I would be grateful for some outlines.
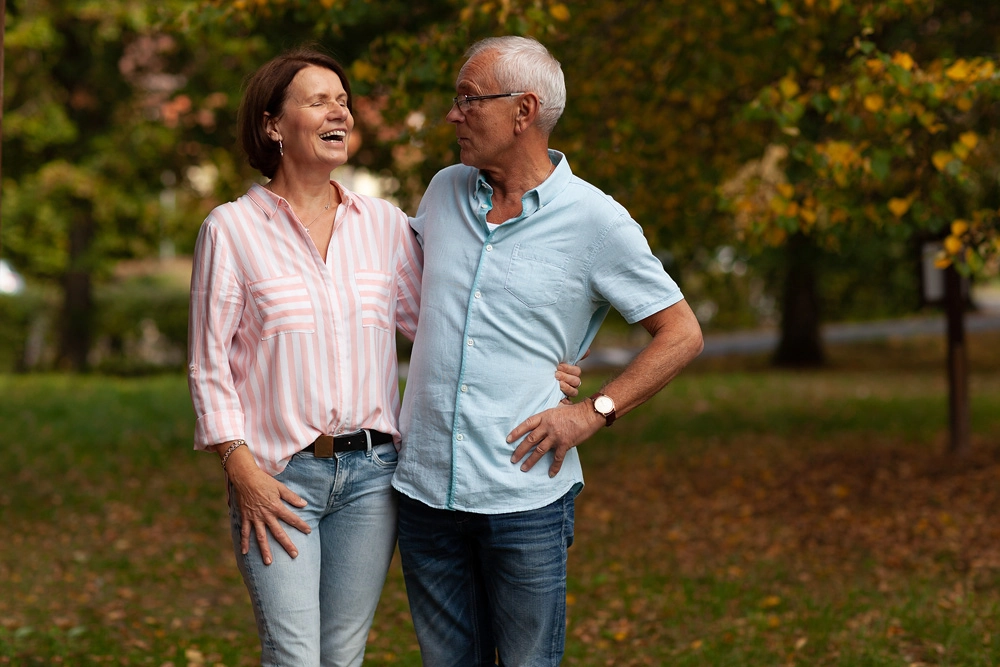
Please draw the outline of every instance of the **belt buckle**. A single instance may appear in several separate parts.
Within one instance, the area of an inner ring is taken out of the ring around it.
[[[334,436],[325,434],[319,436],[314,443],[314,457],[319,458],[332,458],[334,455]]]

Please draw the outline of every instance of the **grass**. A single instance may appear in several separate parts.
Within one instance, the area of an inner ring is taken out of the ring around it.
[[[934,339],[831,348],[831,367],[821,372],[771,372],[760,358],[697,361],[674,385],[582,447],[588,487],[578,499],[576,541],[571,551],[566,665],[931,665],[994,666],[1000,664],[1000,416],[1000,334],[971,337],[973,455],[960,462],[945,456],[947,408],[942,346]],[[139,379],[47,376],[0,376],[0,567],[0,665],[254,665],[258,645],[250,608],[228,544],[222,472],[213,458],[190,451],[192,417],[183,376]],[[398,564],[393,563],[369,643],[369,665],[419,665]],[[602,378],[587,378],[586,395]]]

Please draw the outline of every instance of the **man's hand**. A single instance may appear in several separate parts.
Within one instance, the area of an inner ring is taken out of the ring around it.
[[[241,553],[248,554],[251,529],[255,533],[264,565],[270,565],[273,561],[267,536],[269,531],[292,558],[297,557],[298,552],[294,544],[283,528],[282,522],[308,535],[311,531],[310,527],[288,507],[287,503],[299,508],[307,506],[306,501],[259,468],[246,446],[233,451],[226,468],[241,515]]]
[[[521,463],[521,470],[527,472],[549,451],[553,452],[554,459],[549,471],[549,476],[553,477],[559,472],[568,451],[594,434],[606,423],[593,409],[588,400],[580,403],[555,407],[530,417],[515,428],[507,437],[509,444],[528,434],[514,451],[510,462],[517,464],[528,455],[526,460]]]

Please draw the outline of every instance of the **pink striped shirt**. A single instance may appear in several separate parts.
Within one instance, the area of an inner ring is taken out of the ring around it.
[[[212,211],[203,224],[196,244],[192,276],[189,330],[189,386],[196,414],[195,449],[244,438],[262,469],[273,475],[283,470],[289,458],[322,434],[339,434],[366,428],[393,434],[398,447],[399,394],[395,329],[412,340],[417,324],[422,263],[422,253],[403,212],[383,200],[352,193],[336,183],[342,198],[325,262],[285,199],[256,184],[245,195]]]

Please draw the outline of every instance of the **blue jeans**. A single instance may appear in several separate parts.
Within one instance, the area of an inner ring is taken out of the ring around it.
[[[407,594],[424,665],[428,667],[466,667],[498,664],[508,667],[554,667],[560,664],[564,649],[566,620],[566,553],[573,540],[574,495],[573,491],[548,506],[536,510],[493,515],[434,509],[401,494],[399,502],[399,545]]]
[[[251,598],[262,648],[262,665],[290,667],[354,667],[362,664],[367,638],[394,549],[396,533],[397,494],[389,485],[398,460],[394,445],[390,443],[362,451],[339,453],[332,458],[316,458],[310,453],[298,453],[276,478],[308,502],[306,508],[291,508],[313,529],[309,536],[286,527],[300,554],[293,560],[271,536],[272,565],[264,566],[255,537],[250,538],[250,551],[245,556],[240,553],[240,512],[236,501],[230,503],[231,530],[236,557]]]

